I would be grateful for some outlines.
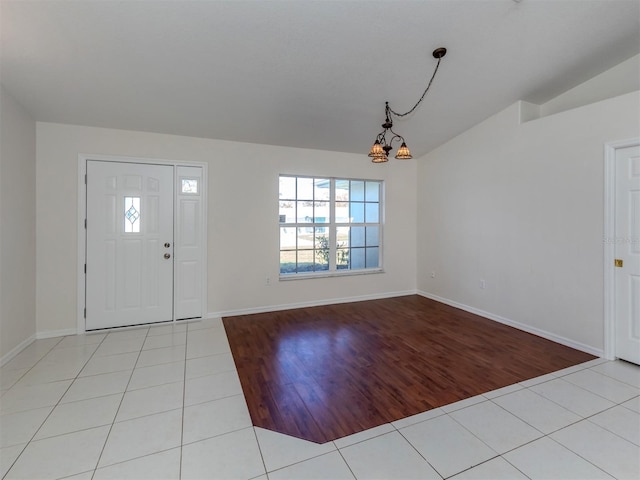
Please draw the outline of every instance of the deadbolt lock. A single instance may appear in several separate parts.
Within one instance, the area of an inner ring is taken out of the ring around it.
[[[164,247],[167,248],[171,247],[170,246],[170,243],[166,242],[168,243],[164,243]]]
[[[168,253],[165,253],[164,256],[165,259],[168,259],[172,256]]]
[[[615,267],[619,267],[619,268],[623,267],[623,260],[621,259],[615,259],[614,262]]]

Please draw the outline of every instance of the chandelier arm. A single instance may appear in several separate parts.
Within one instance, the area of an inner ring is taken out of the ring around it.
[[[402,140],[400,141],[405,142],[404,138],[400,135],[395,132],[390,128],[389,129],[389,130],[393,135],[388,144],[388,145],[392,145],[392,142],[397,139]]]
[[[403,117],[408,115],[412,113],[418,106],[422,102],[430,88],[438,70],[442,57],[440,57],[435,68],[432,76],[425,90],[420,98],[416,104],[408,111],[404,113],[400,113],[396,112],[387,105],[389,112],[397,117]]]

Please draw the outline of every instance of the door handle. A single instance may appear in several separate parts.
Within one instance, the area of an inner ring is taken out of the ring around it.
[[[170,243],[166,242],[168,243],[164,243],[164,247],[167,248],[171,247],[170,246]]]
[[[164,256],[165,259],[168,259],[172,256],[168,253],[165,253]]]

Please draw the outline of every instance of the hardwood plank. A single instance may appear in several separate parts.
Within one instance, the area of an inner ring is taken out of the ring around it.
[[[467,312],[415,295],[402,297],[224,318],[223,321],[254,425],[319,443],[332,440],[492,390],[593,359],[590,355]]]

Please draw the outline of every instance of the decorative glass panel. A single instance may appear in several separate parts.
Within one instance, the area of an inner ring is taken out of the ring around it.
[[[124,233],[140,233],[140,197],[124,197]]]
[[[185,178],[181,179],[181,193],[186,194],[197,194],[198,192],[198,179],[183,179]]]

